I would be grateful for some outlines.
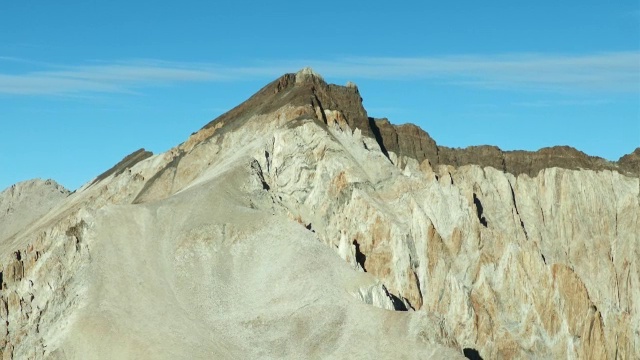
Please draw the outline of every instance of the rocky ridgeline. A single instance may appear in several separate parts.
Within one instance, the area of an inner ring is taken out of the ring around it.
[[[267,114],[285,105],[296,106],[310,106],[317,110],[317,117],[327,123],[327,115],[324,110],[338,110],[349,129],[359,129],[364,136],[376,139],[383,152],[392,152],[399,157],[407,157],[415,159],[419,162],[429,160],[431,166],[446,165],[458,166],[470,165],[489,166],[515,175],[524,174],[535,176],[541,170],[554,167],[569,169],[614,170],[624,174],[635,176],[640,175],[640,148],[614,162],[591,156],[568,146],[556,146],[533,152],[527,151],[503,151],[494,146],[473,146],[466,148],[450,148],[438,145],[426,131],[413,124],[393,125],[386,119],[377,119],[368,117],[357,86],[351,82],[348,87],[328,84],[310,69],[299,74],[288,74],[269,84],[244,103],[206,125],[204,129],[216,126],[237,127],[242,125],[244,119],[256,114]],[[231,118],[234,124],[227,124]]]
[[[484,358],[640,358],[640,268],[640,182],[638,178],[638,150],[613,164],[564,146],[532,152],[503,152],[493,146],[452,149],[438,146],[427,133],[412,125],[397,126],[366,116],[357,87],[330,85],[310,70],[281,77],[168,152],[155,156],[138,150],[0,246],[3,275],[0,316],[7,325],[2,329],[4,357],[105,358],[170,357],[177,354],[199,357],[384,357],[450,358],[477,353]],[[334,262],[336,252],[344,261]]]
[[[490,166],[496,169],[516,175],[523,174],[534,176],[544,169],[555,167],[571,169],[611,170],[637,177],[640,173],[640,148],[636,149],[633,153],[623,156],[616,162],[611,162],[601,158],[590,156],[569,146],[557,146],[541,149],[535,152],[525,151],[503,151],[495,146],[473,146],[466,148],[450,148],[437,145],[427,132],[412,124],[396,125],[391,124],[387,119],[371,119],[371,125],[375,132],[380,134],[377,138],[382,149],[393,152],[398,155],[415,159],[421,162],[427,159],[432,166],[443,165],[461,166],[468,165]]]

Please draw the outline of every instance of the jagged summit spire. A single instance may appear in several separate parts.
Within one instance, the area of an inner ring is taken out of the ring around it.
[[[315,81],[319,81],[323,83],[327,83],[326,82],[322,75],[317,72],[311,67],[305,67],[296,72],[295,75],[296,83],[303,83],[311,81],[311,82]],[[357,85],[351,81],[347,81],[345,85],[346,88],[355,89],[357,90]]]
[[[296,77],[296,83],[306,82],[310,80],[319,80],[323,82],[325,82],[323,78],[320,74],[316,72],[310,67],[305,67],[297,72],[295,75]]]

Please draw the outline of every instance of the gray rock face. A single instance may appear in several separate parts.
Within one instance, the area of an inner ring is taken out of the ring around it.
[[[154,154],[142,148],[128,155],[122,160],[111,168],[98,176],[93,180],[92,184],[100,181],[112,175],[119,175],[137,163],[152,156]]]
[[[631,173],[640,174],[640,146],[631,153],[623,156],[617,161],[620,167]]]
[[[52,180],[44,180],[36,179],[15,184],[0,193],[0,242],[12,236],[46,213],[58,204],[71,193],[66,189]]]
[[[5,358],[338,358],[462,358],[463,349],[486,358],[640,358],[640,268],[640,179],[617,170],[544,168],[530,176],[536,166],[579,156],[570,149],[545,150],[527,160],[528,171],[509,173],[509,154],[488,146],[464,150],[441,148],[419,128],[368,119],[356,88],[328,85],[311,70],[283,76],[164,154],[139,158],[83,187],[10,241],[0,243],[0,266],[4,285],[0,294],[0,344]],[[463,165],[479,158],[489,166]]]

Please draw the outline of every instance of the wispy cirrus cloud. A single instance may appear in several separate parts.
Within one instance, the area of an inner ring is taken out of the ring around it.
[[[562,100],[554,99],[540,100],[532,101],[518,102],[511,104],[520,107],[526,107],[537,108],[550,107],[567,106],[565,107],[577,106],[581,107],[588,106],[596,106],[608,104],[614,102],[610,99],[590,98],[588,99],[566,99]]]
[[[418,57],[350,57],[327,60],[302,60],[272,61],[242,65],[228,65],[208,63],[171,62],[156,60],[143,60],[93,63],[78,65],[62,65],[48,64],[8,57],[0,57],[0,62],[22,62],[32,67],[29,71],[17,72],[0,72],[0,93],[22,95],[63,95],[83,93],[131,93],[147,87],[196,82],[214,82],[271,78],[309,65],[328,78],[335,77],[352,79],[409,80],[431,80],[461,86],[481,88],[569,92],[620,92],[635,93],[640,92],[640,52],[634,51],[580,55],[518,54],[496,55],[469,55]]]
[[[475,55],[415,58],[363,58],[347,59],[343,62],[326,64],[330,72],[342,75],[351,73],[370,78],[406,78],[439,79],[456,84],[489,88],[507,88],[564,91],[612,91],[635,92],[640,91],[640,52],[618,52],[592,55],[555,55],[533,54],[489,55]]]
[[[223,78],[223,74],[197,64],[181,64],[156,61],[129,61],[127,62],[103,63],[89,65],[67,66],[60,66],[49,64],[40,64],[40,67],[50,67],[54,70],[38,70],[20,73],[0,73],[0,93],[23,95],[60,95],[90,92],[97,93],[105,93],[132,92],[138,88],[183,82],[208,81],[218,81]],[[0,60],[13,61],[20,61],[14,58],[0,58]],[[23,64],[28,62],[23,60]]]

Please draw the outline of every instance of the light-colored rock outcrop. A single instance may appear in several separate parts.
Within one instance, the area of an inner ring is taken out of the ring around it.
[[[0,193],[0,242],[20,231],[46,213],[68,196],[71,193],[66,189],[52,180],[43,180],[37,179],[14,184]]]
[[[381,282],[370,275],[352,268],[318,239],[318,235],[295,220],[275,195],[265,190],[259,176],[262,171],[253,156],[273,137],[255,137],[259,121],[273,120],[273,130],[287,125],[292,108],[287,108],[272,116],[257,116],[244,129],[200,142],[188,141],[168,153],[150,157],[94,183],[88,183],[34,225],[34,231],[21,234],[10,243],[2,244],[3,289],[0,298],[2,322],[9,325],[2,329],[2,349],[5,358],[107,359],[116,358],[388,358],[392,357],[448,359],[462,357],[458,345],[444,330],[442,318],[432,313],[395,313],[391,296]]]
[[[640,322],[637,299],[640,273],[636,260],[639,256],[640,213],[638,178],[626,177],[611,171],[575,171],[556,168],[543,170],[534,179],[524,174],[518,177],[490,168],[467,166],[459,168],[441,167],[434,172],[429,166],[408,159],[405,169],[395,169],[371,143],[367,144],[357,132],[352,135],[339,129],[328,134],[311,121],[290,131],[275,134],[270,154],[270,172],[264,176],[272,192],[283,198],[293,215],[310,224],[325,242],[340,249],[353,243],[363,255],[361,266],[379,279],[410,308],[443,315],[448,330],[462,346],[476,348],[487,358],[539,357],[556,358],[638,358]],[[338,252],[355,267],[358,261],[352,253]]]
[[[83,187],[11,241],[0,244],[3,284],[0,302],[4,358],[296,358],[456,358],[464,348],[477,350],[485,358],[640,358],[640,272],[638,268],[640,223],[640,180],[611,171],[544,169],[535,176],[509,174],[490,167],[437,165],[382,150],[371,129],[361,130],[363,111],[350,105],[359,98],[356,88],[328,87],[319,77],[308,71],[278,79],[244,104],[210,124],[167,153],[143,157]]]

